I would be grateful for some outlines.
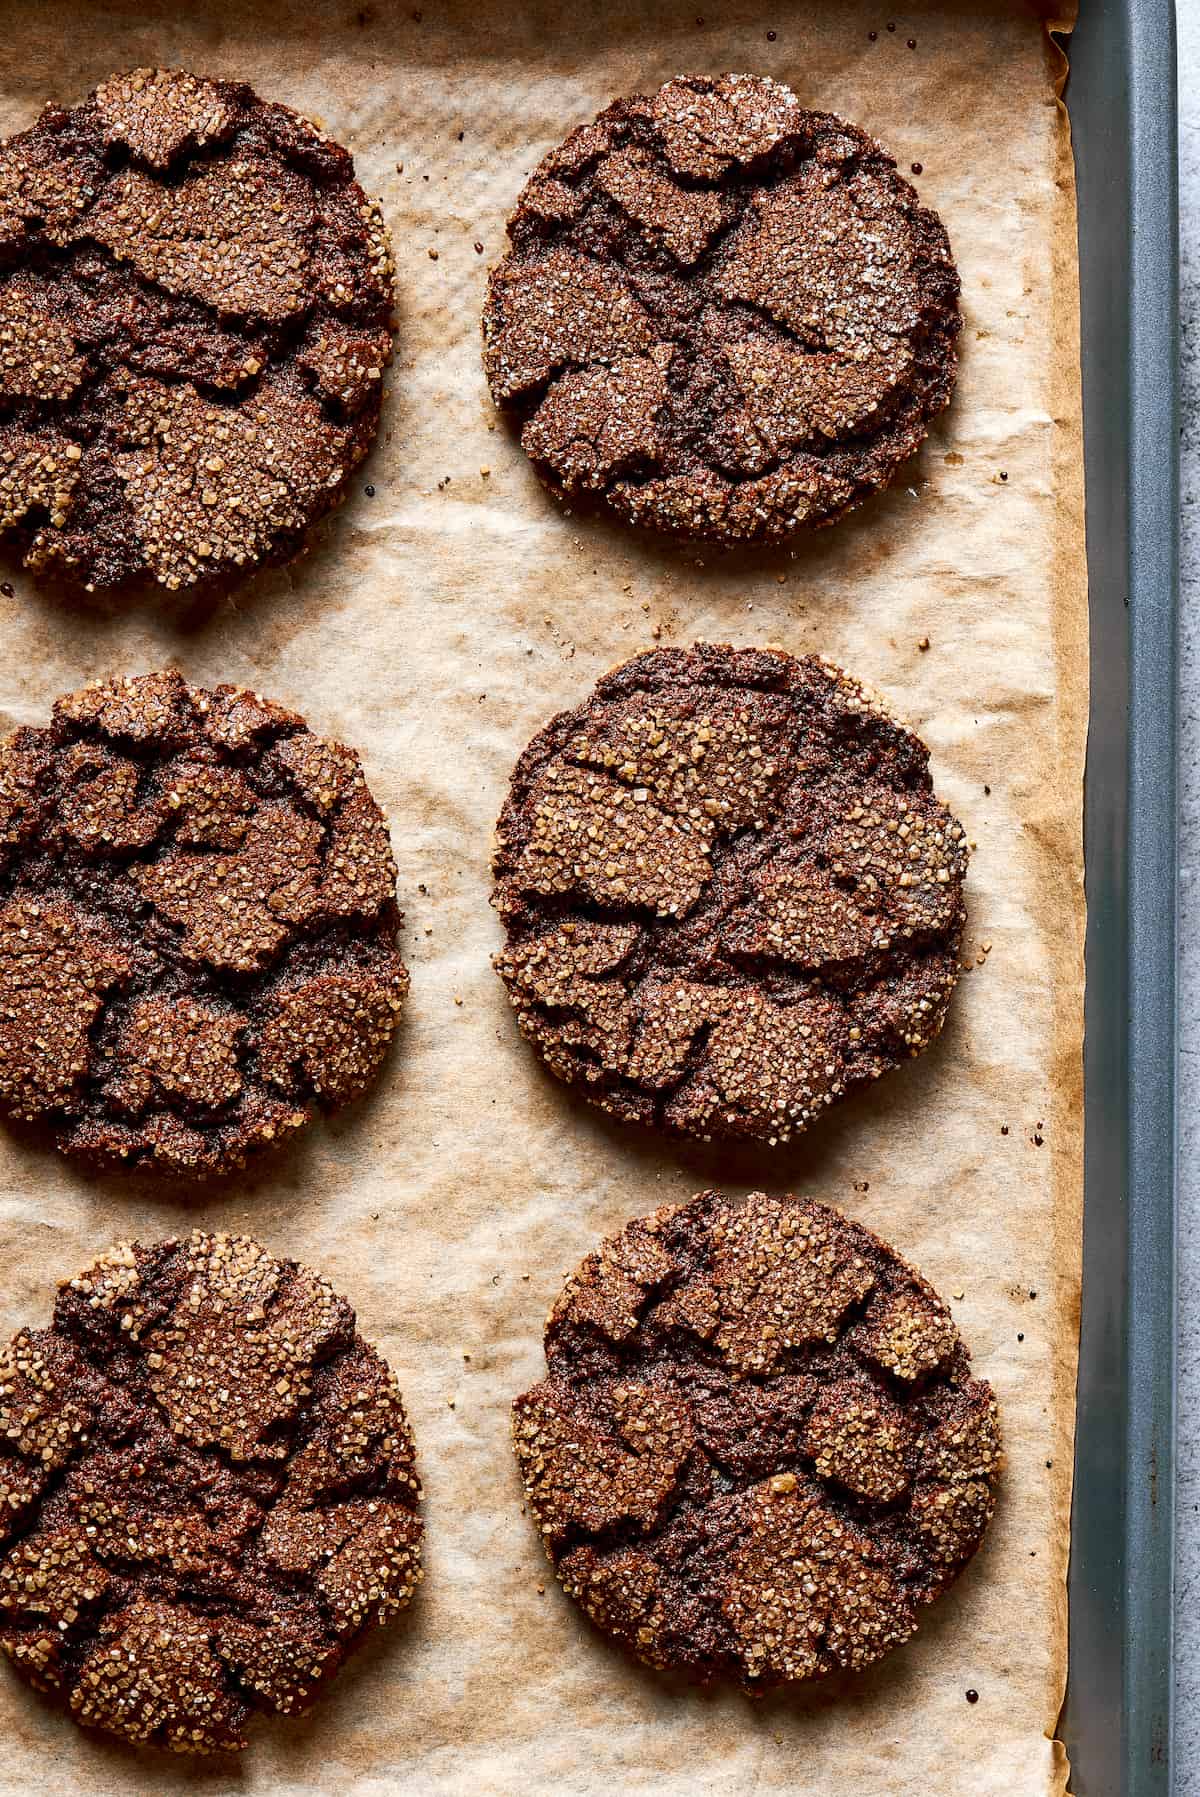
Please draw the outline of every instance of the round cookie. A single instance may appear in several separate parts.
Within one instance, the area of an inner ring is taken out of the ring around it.
[[[396,1027],[409,983],[397,946],[400,923],[387,827],[352,749],[313,736],[302,718],[251,692],[228,686],[204,692],[172,671],[93,684],[57,703],[48,728],[22,728],[0,745],[0,1111],[12,1119],[48,1121],[62,1150],[99,1164],[147,1162],[162,1170],[205,1176],[241,1165],[249,1153],[358,1096],[374,1078]]]
[[[293,1713],[310,1707],[372,1623],[384,1623],[408,1604],[421,1577],[420,1490],[411,1437],[395,1378],[378,1354],[356,1333],[354,1312],[323,1278],[290,1260],[277,1260],[248,1237],[194,1233],[188,1241],[120,1245],[60,1288],[50,1329],[22,1329],[0,1355],[0,1649],[34,1686],[60,1694],[77,1722],[138,1743],[196,1754],[240,1749],[253,1711]]]
[[[523,1032],[555,1074],[612,1115],[700,1138],[750,1138],[776,1145],[807,1128],[834,1101],[925,1048],[941,1028],[958,974],[967,850],[962,829],[932,792],[926,747],[865,688],[826,661],[723,645],[642,654],[604,677],[583,705],[552,720],[521,756],[499,821],[493,899],[507,927],[507,947],[494,959]]]
[[[33,127],[0,145],[0,531],[16,534],[27,567],[66,575],[90,591],[151,579],[172,590],[249,573],[256,565],[297,555],[312,524],[337,503],[375,436],[394,327],[391,251],[378,208],[361,192],[349,153],[289,108],[262,101],[246,84],[210,80],[177,70],[140,70],[112,77],[71,111],[49,104]]]
[[[827,1205],[789,1196],[735,1200],[710,1192],[632,1223],[584,1261],[553,1307],[544,1334],[548,1376],[514,1402],[513,1438],[528,1500],[559,1579],[597,1627],[649,1665],[706,1679],[735,1677],[755,1689],[866,1667],[905,1641],[919,1626],[922,1609],[952,1583],[977,1548],[992,1514],[1001,1457],[995,1400],[987,1383],[971,1378],[968,1355],[944,1303],[886,1244]]]
[[[483,319],[484,363],[493,398],[512,418],[539,475],[559,497],[605,505],[629,523],[675,534],[732,543],[777,540],[838,518],[892,481],[950,399],[956,375],[959,283],[945,231],[876,140],[834,115],[805,111],[788,88],[764,77],[672,79],[654,95],[620,99],[544,158],[522,193],[507,227],[512,247],[491,274]]]

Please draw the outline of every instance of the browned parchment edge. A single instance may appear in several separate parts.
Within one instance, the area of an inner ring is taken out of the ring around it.
[[[1078,4],[1044,6],[1042,10],[1056,111],[1055,178],[1061,199],[1051,248],[1057,304],[1052,314],[1055,430],[1053,442],[1054,503],[1060,529],[1055,534],[1053,649],[1057,671],[1056,706],[1064,733],[1062,768],[1072,793],[1071,823],[1053,832],[1064,839],[1048,842],[1048,863],[1065,888],[1061,896],[1071,951],[1056,980],[1053,1033],[1051,1122],[1054,1256],[1063,1324],[1053,1361],[1053,1454],[1056,1475],[1051,1492],[1058,1558],[1051,1628],[1051,1671],[1045,1727],[1053,1749],[1055,1788],[1069,1792],[1070,1769],[1065,1746],[1058,1736],[1068,1677],[1068,1590],[1082,1269],[1083,1183],[1083,1063],[1086,909],[1083,848],[1083,792],[1090,679],[1087,573],[1075,549],[1084,541],[1085,507],[1082,424],[1080,299],[1075,166],[1069,113],[1063,97],[1069,71],[1068,42],[1078,19]]]

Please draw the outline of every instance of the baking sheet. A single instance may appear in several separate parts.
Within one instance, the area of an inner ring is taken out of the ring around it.
[[[359,748],[393,828],[414,993],[397,1050],[375,1095],[238,1181],[188,1195],[139,1179],[94,1179],[0,1134],[0,1329],[45,1317],[52,1285],[114,1239],[204,1226],[246,1230],[327,1272],[401,1375],[428,1489],[428,1577],[409,1620],[371,1642],[308,1719],[259,1724],[241,1761],[170,1762],[85,1738],[13,1677],[0,1678],[1,1791],[308,1793],[743,1792],[1062,1792],[1067,1768],[1052,1735],[1065,1673],[1065,1593],[1081,1208],[1082,854],[1079,822],[1088,682],[1073,181],[1056,52],[1033,0],[915,6],[894,14],[842,0],[816,8],[774,0],[619,0],[603,8],[426,0],[418,7],[319,3],[269,14],[251,0],[104,5],[0,5],[0,131],[27,125],[46,96],[74,100],[113,68],[167,61],[240,77],[326,122],[383,200],[398,245],[400,342],[379,449],[304,565],[264,576],[217,606],[71,608],[8,568],[13,597],[0,596],[0,723],[41,722],[54,696],[95,675],[176,662],[193,681],[255,684]],[[879,687],[931,744],[935,782],[974,840],[965,977],[941,1042],[786,1153],[713,1153],[621,1129],[569,1097],[521,1045],[488,959],[501,936],[486,903],[488,841],[513,759],[548,714],[581,698],[602,670],[651,643],[695,638],[822,650]],[[892,1241],[947,1297],[1003,1408],[1011,1470],[983,1552],[906,1648],[864,1675],[760,1702],[681,1689],[625,1662],[589,1631],[555,1586],[521,1502],[508,1444],[507,1401],[539,1374],[541,1321],[566,1269],[627,1216],[713,1183],[799,1189],[833,1200]],[[946,221],[963,278],[966,321],[958,398],[904,482],[857,517],[788,551],[699,555],[558,513],[492,412],[478,363],[478,305],[509,207],[540,154],[616,94],[726,67],[768,72],[880,134]]]
[[[1085,1090],[1086,1130],[1083,1301],[1070,1582],[1070,1676],[1061,1730],[1079,1796],[1166,1797],[1174,1789],[1172,1752],[1175,1434],[1176,984],[1178,456],[1162,450],[1179,439],[1178,123],[1174,0],[1090,0],[1071,42],[1070,112],[1077,167],[1092,652],[1085,824],[1088,912]]]

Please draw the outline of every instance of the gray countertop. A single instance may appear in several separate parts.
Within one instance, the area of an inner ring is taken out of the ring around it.
[[[1182,542],[1183,560],[1180,682],[1181,874],[1181,1068],[1180,1091],[1181,1151],[1179,1254],[1180,1282],[1178,1473],[1179,1541],[1177,1560],[1177,1791],[1191,1797],[1200,1790],[1200,1404],[1200,1079],[1200,614],[1191,600],[1200,582],[1200,0],[1178,0],[1182,286]]]

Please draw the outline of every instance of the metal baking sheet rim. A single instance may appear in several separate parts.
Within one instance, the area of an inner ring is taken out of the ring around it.
[[[1175,1334],[1176,1005],[1176,636],[1178,589],[1178,347],[1177,110],[1173,0],[1082,0],[1067,89],[1077,167],[1092,681],[1085,814],[1088,913],[1085,1073],[1085,1239],[1071,1571],[1069,1683],[1058,1733],[1070,1755],[1074,1797],[1164,1797],[1174,1789],[1172,1758]]]

